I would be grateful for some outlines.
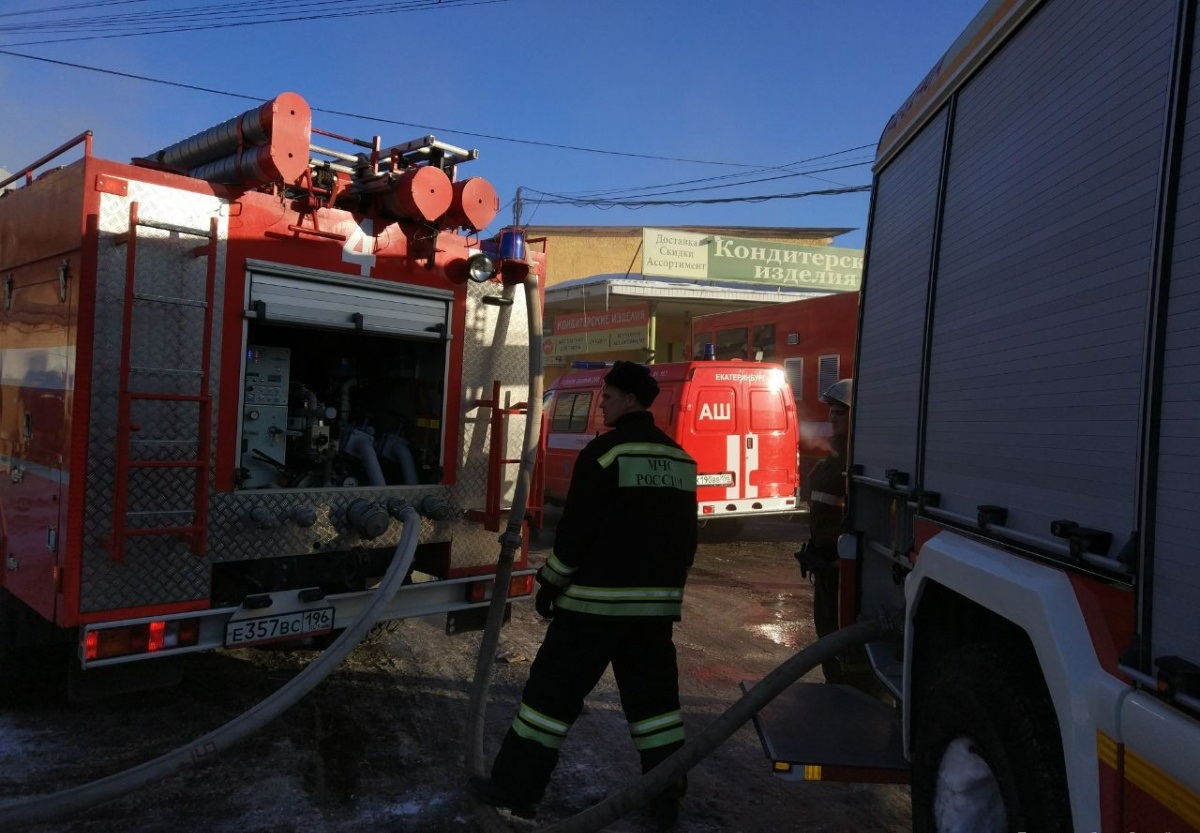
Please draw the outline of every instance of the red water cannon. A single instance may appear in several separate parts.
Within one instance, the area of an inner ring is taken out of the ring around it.
[[[280,182],[292,184],[308,169],[311,134],[311,109],[299,94],[285,92],[260,106],[149,155],[144,160],[159,166],[185,171],[190,176],[215,183],[253,187]]]

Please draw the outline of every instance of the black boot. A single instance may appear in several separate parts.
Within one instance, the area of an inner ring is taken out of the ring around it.
[[[478,802],[500,809],[506,809],[514,816],[525,819],[533,819],[536,815],[536,804],[519,798],[495,784],[490,779],[479,776],[472,776],[468,782],[468,791]]]

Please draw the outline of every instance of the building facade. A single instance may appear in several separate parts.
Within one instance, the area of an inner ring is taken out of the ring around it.
[[[795,300],[844,291],[856,291],[861,273],[861,250],[832,247],[833,240],[853,229],[690,226],[655,227],[629,226],[526,226],[529,247],[546,251],[545,309],[546,375],[552,381],[576,360],[602,361],[629,360],[658,363],[693,359],[693,350],[686,335],[693,316]]]

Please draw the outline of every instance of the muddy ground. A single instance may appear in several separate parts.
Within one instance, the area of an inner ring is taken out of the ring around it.
[[[353,653],[346,663],[286,715],[216,759],[70,819],[24,828],[35,833],[368,833],[376,831],[471,831],[477,828],[460,789],[463,778],[463,730],[479,635],[445,636],[442,621],[410,620]],[[310,651],[258,649],[197,655],[180,687],[86,704],[11,708],[0,712],[0,803],[68,788],[148,760],[216,727],[274,691],[315,655]],[[684,617],[676,632],[686,727],[694,735],[740,697],[739,682],[757,680],[815,638],[811,623],[811,587],[801,579],[791,554],[804,531],[803,520],[751,523],[736,542],[702,544],[687,588]],[[689,774],[690,786],[677,830],[701,833],[716,831],[903,831],[911,827],[907,787],[784,782],[771,775],[754,728],[748,724]],[[639,776],[637,758],[624,723],[611,674],[605,674],[563,749],[561,762],[536,823],[519,825],[527,832],[575,814]],[[502,634],[486,723],[489,761],[509,722],[545,627],[530,603],[520,603]],[[636,814],[607,828],[631,833],[655,828]],[[537,564],[547,555],[550,536],[539,536],[531,558]]]

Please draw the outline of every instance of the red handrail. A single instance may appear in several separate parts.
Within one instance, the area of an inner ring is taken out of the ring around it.
[[[36,161],[19,172],[0,182],[0,189],[23,177],[26,179],[26,185],[31,184],[33,180],[33,172],[50,161],[81,143],[85,144],[84,156],[90,158],[92,151],[92,141],[93,131],[89,130],[80,134]]]

